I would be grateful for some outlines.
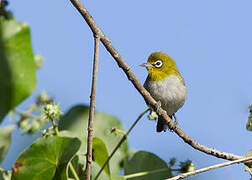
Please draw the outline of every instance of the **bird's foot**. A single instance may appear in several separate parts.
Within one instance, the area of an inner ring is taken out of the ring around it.
[[[174,115],[176,114],[174,114],[169,117],[173,120],[173,117],[174,119],[173,123],[174,121],[174,127],[173,128],[169,128],[170,133],[171,132],[174,132],[178,126],[178,121],[176,116]]]
[[[157,114],[158,114],[161,108],[161,103],[160,99],[157,103],[157,109],[156,110]]]
[[[174,125],[175,125],[173,130],[175,130],[178,126],[178,122],[177,118],[175,114],[171,115],[174,117]]]

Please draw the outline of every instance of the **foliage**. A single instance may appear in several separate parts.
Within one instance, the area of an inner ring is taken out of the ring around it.
[[[35,70],[36,68],[33,54],[32,49],[30,37],[30,30],[28,25],[24,23],[17,22],[13,19],[6,19],[0,15],[0,79],[0,123],[8,112],[19,104],[30,95],[33,91],[35,87],[36,83],[36,79]]]
[[[79,148],[81,141],[77,138],[52,136],[46,138],[44,137],[40,138],[36,141],[27,149],[20,155],[13,167],[13,173],[12,180],[35,179],[58,179],[67,180],[68,178],[67,171],[68,165],[73,156],[75,155]]]
[[[93,140],[93,161],[94,161],[101,167],[102,167],[108,157],[109,156],[108,151],[105,144],[102,139],[98,138],[99,137],[94,137]],[[110,172],[109,163],[104,169],[105,173],[109,176],[110,176]]]
[[[125,161],[125,175],[133,174],[139,172],[146,172],[147,170],[147,173],[143,176],[132,178],[132,180],[136,180],[155,179],[165,179],[171,177],[172,175],[171,171],[165,161],[164,161],[154,154],[153,154],[149,152],[141,151],[137,151],[133,156],[133,157]],[[150,173],[150,172],[155,170],[159,170],[160,169],[165,169],[165,172],[157,173]]]

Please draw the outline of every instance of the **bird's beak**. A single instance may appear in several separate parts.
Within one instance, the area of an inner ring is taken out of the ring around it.
[[[144,63],[139,66],[143,67],[147,67],[145,68],[152,67],[154,66],[148,63]]]

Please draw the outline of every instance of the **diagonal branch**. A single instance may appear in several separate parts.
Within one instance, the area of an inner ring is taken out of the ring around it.
[[[247,162],[252,160],[252,159],[251,155],[250,157],[245,157],[240,159],[227,162],[214,165],[204,168],[189,172],[180,174],[171,178],[167,179],[168,180],[177,180],[186,178],[190,176],[191,176],[204,172],[214,169],[227,166],[234,164],[243,163]]]
[[[157,108],[157,103],[145,89],[131,70],[127,64],[116,50],[112,45],[111,42],[108,37],[105,36],[97,25],[92,17],[87,10],[81,3],[79,0],[70,0],[75,7],[79,12],[85,20],[94,34],[99,34],[101,38],[101,40],[103,44],[107,50],[115,60],[120,68],[122,68],[128,78],[144,99],[149,106],[156,110]],[[236,160],[242,158],[241,156],[235,155],[230,153],[222,152],[213,148],[210,148],[206,146],[200,144],[195,141],[186,134],[183,130],[178,127],[173,131],[178,135],[178,136],[182,138],[185,142],[194,148],[200,151],[205,153],[216,157],[219,158],[230,160]],[[170,129],[174,129],[175,125],[171,119],[169,117],[166,112],[166,111],[161,108],[159,111],[159,115],[163,117],[165,120],[167,124]]]
[[[87,146],[86,163],[85,176],[85,180],[90,180],[91,170],[92,156],[92,152],[93,134],[93,127],[94,115],[95,107],[96,89],[97,80],[98,64],[98,59],[99,47],[100,37],[95,34],[94,37],[95,42],[94,55],[93,67],[92,82],[92,87],[90,99],[89,117],[88,124],[88,141]]]

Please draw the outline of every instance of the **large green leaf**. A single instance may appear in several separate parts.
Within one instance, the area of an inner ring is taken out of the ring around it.
[[[94,160],[91,165],[91,179],[95,179],[94,178],[97,174],[101,168],[101,167],[105,161],[108,156],[108,153],[105,145],[100,138],[94,137],[93,142],[93,160]],[[84,148],[80,148],[79,152],[77,153],[78,155],[73,159],[72,163],[77,172],[79,172],[84,171],[80,168],[82,167],[86,168],[85,167],[84,162],[85,164],[86,156],[85,157],[83,153],[85,151],[86,153],[86,149]],[[110,180],[110,172],[109,167],[106,167],[99,177],[98,180]],[[60,131],[59,135],[63,137],[77,137],[79,136],[75,133],[70,131],[65,130],[61,130],[63,131]],[[83,175],[80,179],[84,178],[84,173],[78,173]],[[71,174],[71,171],[68,172]],[[81,157],[81,161],[80,159]]]
[[[36,77],[35,70],[36,68],[33,54],[32,49],[30,37],[30,31],[28,25],[23,23],[17,22],[13,19],[9,20],[6,20],[2,17],[0,17],[0,122],[9,111],[19,104],[32,93],[35,87],[36,83]]]
[[[12,126],[0,127],[0,164],[1,162],[5,156],[8,151],[11,141],[11,134],[15,127],[15,126],[10,125]]]
[[[108,156],[108,152],[105,144],[102,139],[98,138],[99,137],[94,137],[93,140],[93,160],[101,167],[103,166],[107,159],[109,155]],[[109,176],[110,176],[110,172],[109,165],[108,163],[107,165],[104,169],[105,173]]]
[[[63,180],[67,180],[67,166],[70,161],[79,149],[81,141],[77,138],[52,136],[46,138],[44,137],[40,138],[36,141],[27,149],[20,155],[15,164],[13,168],[13,174],[12,179],[15,180],[33,179],[36,180],[49,180],[54,179]]]
[[[85,159],[87,139],[87,131],[88,117],[89,109],[87,106],[79,105],[69,110],[62,118],[59,122],[59,130],[66,130],[70,131],[82,140],[82,144],[79,153],[78,151],[80,162],[85,164]],[[116,135],[111,133],[111,129],[115,127],[120,129],[124,129],[123,128],[119,120],[115,117],[108,114],[99,112],[95,112],[94,123],[94,135],[99,138],[103,140],[110,154],[111,152],[120,140],[122,136],[120,135]],[[127,143],[124,143],[118,150],[112,158],[110,162],[111,173],[117,175],[121,170],[121,164],[128,150]]]
[[[170,172],[167,165],[164,161],[154,154],[149,152],[141,151],[139,151],[135,153],[132,158],[125,162],[124,171],[125,169],[125,175],[134,174],[134,173],[143,172],[149,171],[150,172],[154,170],[164,169],[167,168],[167,171],[165,172],[155,173],[151,173],[147,175],[143,176],[136,177],[134,178],[129,178],[132,180],[162,180],[167,178],[172,177],[172,175],[171,170]]]

